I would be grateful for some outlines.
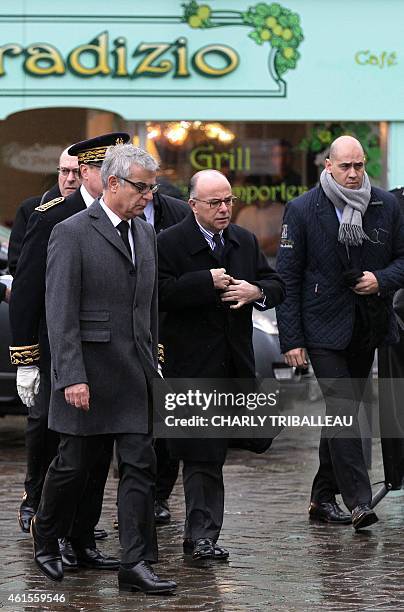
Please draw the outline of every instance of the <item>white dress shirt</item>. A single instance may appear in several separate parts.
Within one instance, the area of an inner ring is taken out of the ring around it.
[[[87,190],[84,186],[85,185],[81,185],[80,188],[80,192],[87,208],[93,203],[96,198],[93,197]]]
[[[107,206],[102,197],[100,199],[100,204],[115,228],[121,223],[122,219]],[[128,221],[129,229],[128,236],[129,242],[132,252],[132,260],[135,264],[135,252],[134,241],[132,231],[132,219]],[[117,228],[117,233],[122,236]]]
[[[145,218],[148,223],[154,227],[154,205],[153,200],[152,200],[147,203],[147,204],[144,210],[144,212]]]

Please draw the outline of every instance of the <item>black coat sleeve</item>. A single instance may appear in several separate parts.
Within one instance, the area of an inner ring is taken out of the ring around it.
[[[35,208],[39,204],[41,199],[38,195],[27,199],[18,208],[10,236],[8,251],[8,268],[11,275],[15,275],[16,270],[29,218]]]
[[[47,248],[50,235],[54,224],[50,222],[49,216],[40,212],[34,212],[29,220],[25,237],[13,283],[9,310],[13,344],[12,350],[24,348],[27,359],[33,359],[27,363],[16,363],[16,365],[25,365],[39,361],[39,327],[41,318],[45,316],[45,287]],[[10,351],[13,357],[13,350]]]
[[[283,222],[289,237],[281,239],[277,257],[277,269],[286,284],[286,299],[277,309],[277,317],[281,349],[283,353],[295,348],[305,348],[305,340],[301,310],[302,290],[302,283],[304,276],[304,270],[306,266],[306,242],[305,223],[299,212],[299,206],[293,202],[289,202],[286,207]]]

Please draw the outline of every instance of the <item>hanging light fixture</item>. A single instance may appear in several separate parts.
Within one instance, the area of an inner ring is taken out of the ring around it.
[[[167,139],[170,144],[177,146],[181,146],[187,139],[190,133],[203,132],[207,138],[214,140],[218,140],[223,143],[231,143],[235,138],[235,134],[230,130],[226,128],[221,124],[217,122],[204,123],[200,121],[185,121],[171,122],[163,129],[161,124],[151,122],[147,124],[147,137],[149,141],[159,140],[163,136]]]

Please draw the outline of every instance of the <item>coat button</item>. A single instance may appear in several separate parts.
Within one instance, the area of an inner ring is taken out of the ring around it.
[[[130,271],[129,269],[129,275],[134,276],[136,274],[135,270],[131,269]]]

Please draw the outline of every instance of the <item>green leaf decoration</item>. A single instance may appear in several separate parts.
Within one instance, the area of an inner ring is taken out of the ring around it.
[[[248,37],[261,46],[267,42],[271,48],[276,50],[275,61],[275,69],[280,77],[289,70],[295,69],[300,56],[297,50],[304,38],[300,23],[300,18],[298,14],[275,2],[269,4],[261,2],[248,8],[244,11],[237,11],[229,10],[226,16],[227,11],[213,9],[207,4],[200,4],[194,0],[183,4],[184,12],[182,19],[192,28],[197,29],[219,27],[238,24],[253,27],[253,32],[248,33]]]
[[[318,123],[313,126],[308,137],[302,139],[299,145],[299,149],[306,152],[319,153],[326,152],[332,141],[343,134],[351,135],[359,140],[363,147],[366,158],[366,171],[371,178],[378,179],[381,175],[381,150],[378,137],[374,132],[371,125],[366,123],[352,122],[342,122],[338,123]]]

